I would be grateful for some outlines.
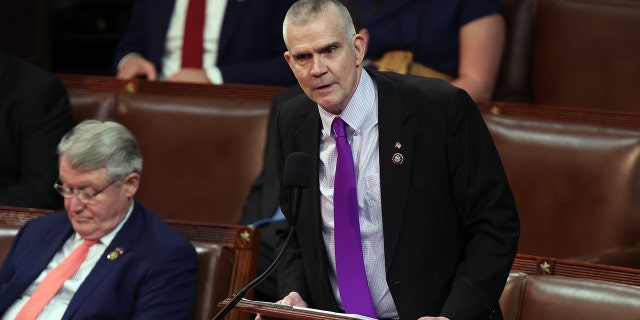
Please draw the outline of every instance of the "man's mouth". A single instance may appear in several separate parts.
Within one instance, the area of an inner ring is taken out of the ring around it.
[[[324,90],[329,88],[333,85],[331,84],[327,84],[325,85],[321,85],[316,87],[316,90]]]

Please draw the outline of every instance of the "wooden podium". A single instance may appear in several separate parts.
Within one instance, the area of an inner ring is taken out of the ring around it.
[[[237,311],[246,312],[254,314],[262,314],[275,319],[311,320],[374,320],[376,319],[360,315],[339,313],[309,308],[295,307],[267,302],[242,299],[238,303],[233,309]],[[219,303],[219,307],[224,307],[232,300],[229,298]]]

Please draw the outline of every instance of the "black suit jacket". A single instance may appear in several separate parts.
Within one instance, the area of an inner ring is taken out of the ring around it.
[[[63,200],[52,187],[58,176],[58,160],[56,148],[62,136],[73,126],[72,111],[66,91],[60,81],[52,75],[24,60],[0,50],[0,205],[5,205],[51,209],[61,209]]]
[[[379,116],[378,123],[382,214],[387,282],[401,319],[416,319],[421,316],[445,316],[455,320],[501,318],[498,302],[516,252],[519,233],[519,222],[512,194],[498,154],[479,111],[467,94],[443,81],[428,78],[417,80],[394,74],[370,72],[377,85],[379,97]],[[296,290],[314,308],[338,311],[328,276],[330,267],[323,241],[318,181],[314,181],[303,196],[296,235],[280,266],[278,280],[281,295]],[[321,124],[316,105],[303,95],[287,102],[279,112],[276,123],[278,168],[281,177],[286,156],[294,150],[309,153],[312,160],[312,178],[319,174],[319,147]],[[290,219],[286,189],[281,189],[280,197],[285,215]],[[397,152],[403,153],[404,162],[398,165],[392,162],[392,155]],[[395,142],[400,142],[402,147],[397,150]]]

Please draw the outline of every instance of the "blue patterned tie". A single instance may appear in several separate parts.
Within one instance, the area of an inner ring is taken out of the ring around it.
[[[334,214],[336,269],[338,285],[341,299],[344,308],[347,313],[357,314],[375,318],[376,316],[366,276],[363,257],[359,221],[356,183],[352,152],[346,137],[345,124],[341,118],[335,117],[331,126],[336,134],[337,160],[334,187]]]

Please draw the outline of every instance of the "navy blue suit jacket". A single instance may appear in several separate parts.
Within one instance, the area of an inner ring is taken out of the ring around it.
[[[197,256],[194,248],[189,241],[141,204],[136,203],[131,215],[111,243],[71,300],[63,319],[191,319],[195,308],[197,291]],[[34,281],[73,232],[72,227],[66,212],[60,212],[32,220],[23,226],[14,240],[10,250],[0,269],[0,314],[4,313],[7,309],[27,288]],[[108,260],[106,255],[118,247],[122,249],[124,253],[114,260]]]
[[[294,1],[290,0],[249,0],[245,1],[229,0],[226,6],[220,37],[217,67],[222,71],[224,83],[241,83],[271,85],[290,85],[295,83],[295,79],[283,56],[286,50],[282,34],[282,24],[287,10]],[[137,52],[153,63],[159,72],[164,49],[166,36],[176,0],[137,0],[135,4],[128,26],[116,50],[115,61],[116,65],[126,54]]]

